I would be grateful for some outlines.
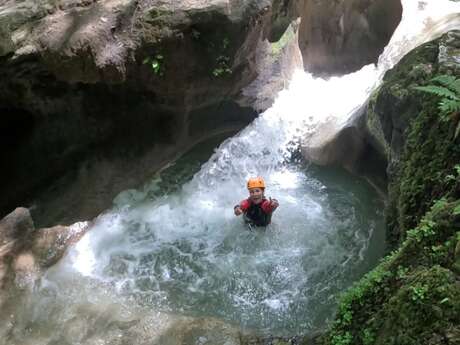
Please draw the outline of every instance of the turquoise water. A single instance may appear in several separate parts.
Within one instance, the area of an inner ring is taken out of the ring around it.
[[[363,181],[339,169],[323,169],[307,165],[300,161],[285,162],[280,174],[276,173],[268,181],[267,193],[280,200],[280,206],[274,215],[271,226],[251,231],[232,212],[234,204],[247,195],[243,185],[237,187],[232,183],[224,197],[212,188],[200,193],[193,187],[193,177],[211,154],[216,141],[210,141],[197,147],[174,164],[157,175],[143,189],[126,191],[116,198],[116,207],[98,223],[89,235],[87,245],[84,240],[74,261],[79,272],[110,285],[119,294],[146,308],[198,317],[217,317],[248,329],[286,335],[304,333],[320,327],[333,316],[337,295],[374,265],[383,254],[384,242],[382,203],[372,188]]]

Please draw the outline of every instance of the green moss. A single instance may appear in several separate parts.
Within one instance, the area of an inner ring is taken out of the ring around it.
[[[423,95],[412,88],[418,85],[423,85],[438,75],[439,67],[436,62],[438,51],[438,45],[434,43],[429,43],[408,54],[396,68],[388,72],[384,78],[385,82],[370,104],[369,116],[375,119],[379,114],[381,118],[391,118],[391,124],[397,131],[408,130],[395,135],[404,137],[405,143],[401,153],[397,152],[390,152],[392,163],[390,167],[389,201],[386,214],[387,218],[389,241],[394,246],[405,238],[407,229],[415,227],[433,202],[444,196],[453,196],[458,193],[459,179],[452,179],[449,183],[445,183],[448,176],[452,174],[455,164],[460,162],[460,147],[455,142],[455,123],[443,121],[440,117],[436,97]],[[394,140],[393,133],[387,133],[386,141]]]
[[[434,42],[430,42],[412,51],[401,59],[401,60],[396,67],[386,73],[384,77],[384,81],[388,86],[395,82],[398,83],[402,83],[406,85],[413,83],[430,76],[431,72],[430,66],[436,63],[439,52],[439,47],[435,40]]]
[[[284,33],[278,41],[271,44],[270,46],[271,50],[270,53],[273,57],[278,58],[280,55],[284,47],[285,47],[290,43],[296,38],[295,30],[293,28],[290,24]]]
[[[170,25],[173,20],[172,19],[174,16],[174,12],[173,12],[166,8],[156,7],[154,7],[144,13],[143,20],[144,21],[151,24],[156,25]]]
[[[367,124],[371,132],[380,134],[376,139],[387,143],[386,150],[390,162],[388,171],[390,180],[387,211],[387,230],[396,249],[375,268],[358,282],[342,296],[337,316],[328,333],[321,338],[322,345],[371,345],[454,344],[460,343],[460,292],[459,284],[460,266],[460,161],[460,148],[455,121],[443,121],[439,115],[438,100],[430,95],[419,95],[412,87],[416,85],[424,85],[443,71],[437,62],[439,40],[422,46],[406,56],[396,68],[386,74],[384,82],[369,102]]]
[[[451,181],[455,183],[446,183],[446,176],[450,175],[454,170],[455,163],[460,161],[460,148],[452,142],[452,124],[440,120],[434,107],[427,105],[425,109],[413,123],[411,132],[409,133],[406,150],[402,160],[397,203],[399,211],[399,224],[404,235],[405,230],[415,226],[434,200],[444,197],[451,197],[456,195],[458,181]]]
[[[400,64],[385,76],[385,81],[369,102],[367,122],[368,127],[382,145],[391,162],[389,168],[390,179],[388,208],[386,212],[388,229],[395,251],[343,295],[336,318],[329,331],[322,339],[322,344],[333,345],[363,344],[394,345],[441,343],[453,343],[460,339],[460,291],[457,278],[460,273],[460,165],[460,150],[454,121],[444,121],[440,118],[436,97],[422,96],[411,88],[415,85],[422,85],[428,80],[439,75],[437,61],[438,43],[429,43],[406,56]],[[399,149],[392,143],[395,138],[405,144]]]
[[[376,141],[380,151],[384,154],[384,156],[388,158],[390,153],[390,147],[385,139],[385,137],[382,126],[377,114],[375,113],[374,109],[376,105],[376,101],[379,94],[380,88],[374,91],[369,100],[368,110],[366,116],[366,124],[368,129]]]
[[[434,334],[441,334],[460,321],[460,294],[452,268],[455,263],[455,252],[458,234],[452,225],[460,221],[460,216],[453,211],[460,205],[460,200],[449,202],[441,199],[431,207],[418,226],[409,232],[410,234],[398,250],[389,255],[372,271],[365,276],[342,296],[336,320],[324,341],[327,345],[351,344],[355,345],[384,344],[423,344]]]
[[[383,340],[379,343],[386,344],[396,344],[407,345],[428,343],[433,334],[443,334],[449,327],[457,324],[460,319],[460,291],[456,283],[455,277],[450,270],[437,266],[429,268],[421,268],[414,271],[407,280],[388,301],[381,312],[381,316],[385,321],[379,331]]]

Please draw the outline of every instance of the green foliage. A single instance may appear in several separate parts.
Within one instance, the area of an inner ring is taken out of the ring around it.
[[[407,277],[409,270],[409,268],[399,265],[397,271],[397,278],[400,279],[405,279]]]
[[[417,242],[421,242],[424,238],[427,238],[432,236],[435,235],[435,231],[434,231],[433,227],[435,223],[432,221],[424,219],[421,223],[420,226],[414,229],[407,231],[408,238],[412,238],[416,239]]]
[[[375,342],[375,335],[371,330],[366,328],[366,330],[365,328],[362,335],[362,339],[363,345],[373,345]]]
[[[232,73],[231,67],[230,69],[229,64],[230,60],[229,57],[220,55],[222,56],[217,57],[216,62],[216,67],[213,69],[212,74],[216,77],[222,77],[228,75]]]
[[[155,75],[162,76],[164,75],[164,56],[160,54],[156,54],[156,55],[152,57],[148,57],[143,60],[143,64],[149,64],[151,67]]]
[[[452,254],[455,247],[457,234],[448,222],[460,206],[460,200],[450,201],[445,197],[435,201],[429,210],[398,249],[383,259],[379,265],[365,276],[342,296],[336,319],[324,344],[331,345],[341,344],[366,345],[374,344],[378,335],[379,339],[396,339],[398,344],[410,345],[414,343],[423,343],[416,339],[425,339],[438,329],[445,329],[452,321],[445,319],[445,315],[454,315],[460,306],[460,297],[450,271],[441,266],[448,266],[453,264]],[[390,341],[381,343],[387,345],[394,344]],[[388,336],[396,332],[395,338]]]
[[[230,66],[231,63],[230,58],[228,55],[228,51],[230,46],[230,40],[225,36],[217,47],[217,50],[220,54],[216,58],[215,62],[215,66],[212,71],[212,75],[215,77],[224,77],[232,74],[232,70]]]
[[[460,215],[460,204],[456,206],[453,211],[453,215],[455,216]]]
[[[388,257],[371,272],[364,277],[343,295],[336,318],[324,340],[323,345],[349,344],[358,345],[405,345],[438,343],[437,338],[459,339],[460,331],[457,327],[460,322],[460,290],[457,285],[460,272],[460,241],[458,227],[460,211],[460,147],[452,141],[453,131],[452,121],[440,121],[440,117],[432,115],[442,113],[443,120],[451,119],[455,122],[460,115],[460,106],[447,105],[447,102],[460,103],[460,78],[443,75],[431,79],[438,71],[437,57],[438,53],[438,43],[429,43],[403,58],[405,62],[386,74],[385,79],[375,99],[373,111],[380,116],[382,111],[394,112],[403,127],[408,126],[404,135],[405,144],[397,161],[393,163],[389,199],[391,206],[390,220],[395,226],[395,234],[399,235],[398,250]],[[416,97],[419,90],[436,96],[434,97]],[[423,66],[422,73],[414,73],[415,66]],[[413,88],[414,84],[429,86]],[[448,335],[455,331],[453,338]],[[437,98],[442,102],[433,102]]]
[[[286,46],[296,38],[295,30],[293,29],[292,25],[289,25],[289,26],[281,37],[278,41],[271,44],[270,47],[270,53],[273,57],[277,58],[280,54],[284,47]]]
[[[399,165],[398,178],[390,187],[392,201],[391,205],[395,208],[393,221],[397,226],[400,233],[400,239],[404,238],[407,230],[415,228],[434,200],[440,200],[444,197],[448,198],[455,195],[458,189],[460,180],[457,167],[460,160],[460,146],[453,144],[451,122],[438,121],[438,117],[431,116],[437,109],[433,101],[425,98],[422,102],[422,109],[413,121],[408,131],[405,150],[401,156]]]
[[[352,343],[353,338],[351,334],[348,332],[346,332],[346,333],[342,335],[343,334],[336,335],[332,337],[332,341],[331,344],[334,345],[351,345]]]
[[[230,39],[229,41],[228,37],[224,37],[222,41],[222,49],[224,49],[224,50],[228,48],[230,44]]]
[[[430,80],[433,84],[428,85],[424,86],[418,86],[412,87],[416,90],[424,92],[438,96],[441,100],[438,104],[438,108],[440,112],[441,117],[444,121],[448,121],[452,113],[456,113],[460,111],[460,79],[455,78],[454,76],[446,75],[440,75]]]
[[[415,286],[411,286],[410,288],[412,291],[412,295],[411,299],[414,301],[423,301],[426,297],[426,295],[428,291],[428,287],[424,285],[417,285]]]
[[[460,94],[460,79],[458,79],[451,75],[440,75],[431,79],[431,81],[436,82],[454,91],[457,95]]]

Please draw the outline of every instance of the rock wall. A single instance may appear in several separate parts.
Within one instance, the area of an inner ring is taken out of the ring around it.
[[[381,151],[388,159],[389,194],[386,215],[391,246],[394,251],[343,296],[336,319],[327,335],[324,336],[321,343],[334,345],[385,344],[444,344],[449,345],[458,344],[460,337],[460,184],[459,115],[454,111],[443,115],[439,107],[439,97],[417,91],[414,86],[435,85],[433,78],[445,75],[460,77],[459,52],[458,46],[460,31],[452,31],[438,39],[423,45],[404,57],[396,67],[386,73],[383,83],[373,96],[366,113],[367,127]]]
[[[401,0],[354,0],[346,1],[340,0],[328,1],[304,0],[298,1],[297,10],[302,19],[299,29],[299,44],[302,54],[305,69],[316,74],[342,74],[357,70],[363,66],[371,63],[375,63],[390,39],[401,19],[402,13]]]
[[[47,193],[45,187],[57,188],[61,204],[67,204],[69,212],[53,220],[67,223],[91,218],[109,206],[113,197],[120,191],[137,185],[160,167],[204,138],[224,132],[233,133],[251,121],[257,115],[254,110],[237,102],[242,89],[257,77],[255,62],[256,47],[262,40],[264,27],[269,22],[271,1],[253,1],[165,2],[154,0],[54,0],[7,1],[0,4],[0,110],[2,117],[1,154],[8,167],[0,172],[1,187],[0,213],[4,215],[18,205],[32,206],[36,221],[41,222],[40,216],[49,206],[33,202],[37,195]]]
[[[300,42],[305,66],[315,72],[343,72],[359,67],[384,46],[399,18],[398,1],[353,1],[322,5],[309,0],[301,1],[272,0],[184,1],[166,2],[158,0],[8,0],[0,4],[0,69],[1,153],[9,167],[1,171],[0,215],[5,215],[18,205],[30,206],[37,224],[72,223],[80,219],[92,218],[110,205],[112,199],[118,192],[137,185],[162,166],[204,138],[224,132],[232,134],[251,121],[261,111],[267,108],[295,68],[303,63],[296,41]],[[293,38],[280,55],[279,42],[275,48],[265,40],[278,41],[290,26]],[[57,204],[69,206],[53,219],[44,220],[42,215]],[[376,24],[363,31],[353,24],[358,17]],[[389,13],[381,24],[372,20],[377,13]],[[53,195],[54,203],[43,202],[38,196]],[[301,17],[299,36],[294,20]],[[341,45],[331,44],[331,40],[341,41]],[[334,57],[325,60],[323,54]]]

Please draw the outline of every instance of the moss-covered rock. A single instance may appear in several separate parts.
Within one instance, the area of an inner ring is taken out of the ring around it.
[[[428,84],[436,75],[456,72],[449,60],[447,65],[443,63],[441,52],[448,50],[450,46],[457,44],[451,38],[457,36],[458,32],[452,32],[435,41],[430,42],[416,49],[403,58],[399,64],[385,75],[383,84],[376,92],[371,99],[367,116],[368,128],[383,149],[388,158],[389,202],[387,211],[389,240],[394,246],[403,238],[406,231],[416,225],[435,200],[447,195],[454,197],[459,189],[458,180],[447,178],[455,173],[455,165],[460,162],[460,150],[457,140],[454,136],[456,121],[448,122],[442,121],[437,107],[438,99],[433,96],[428,96],[414,89],[415,86]]]
[[[393,344],[428,344],[433,337],[446,338],[448,333],[460,323],[460,286],[457,273],[452,270],[456,262],[455,255],[460,217],[455,211],[460,206],[460,201],[450,202],[442,200],[437,202],[425,216],[417,227],[409,231],[407,238],[399,249],[384,259],[382,263],[346,292],[342,298],[337,318],[330,331],[323,339],[323,344],[334,345],[361,344],[365,345],[376,344],[388,345]]]
[[[394,251],[383,260],[381,264],[354,285],[342,298],[337,316],[329,332],[322,337],[321,342],[328,345],[366,345],[459,344],[460,334],[460,177],[460,151],[459,138],[454,134],[459,120],[455,116],[446,120],[440,116],[437,97],[421,93],[413,88],[418,85],[427,85],[436,76],[446,74],[456,75],[459,67],[452,65],[452,58],[445,64],[441,53],[457,42],[451,37],[459,37],[459,32],[451,32],[439,39],[421,46],[409,54],[392,70],[387,73],[382,84],[370,101],[366,124],[388,158],[389,191],[387,213],[390,242]]]

